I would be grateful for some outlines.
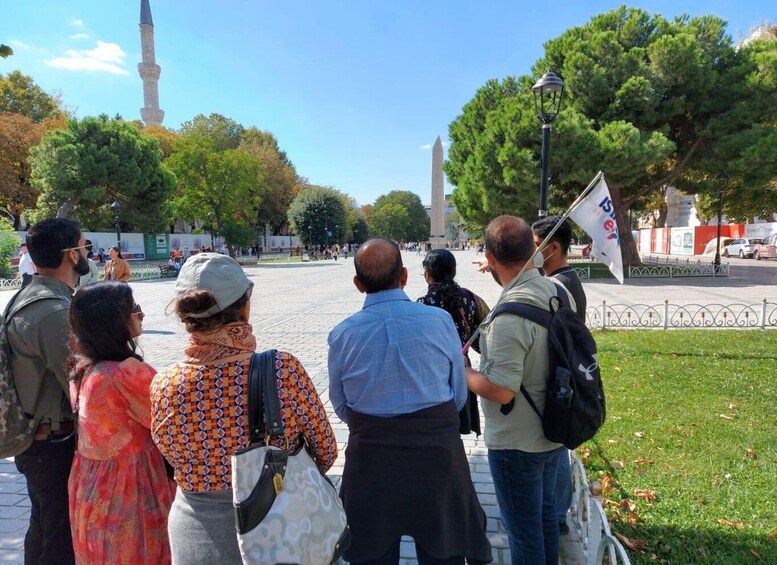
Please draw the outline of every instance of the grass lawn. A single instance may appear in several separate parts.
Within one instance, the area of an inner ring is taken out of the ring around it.
[[[604,479],[603,501],[613,529],[640,551],[629,550],[632,563],[777,563],[777,344],[777,331],[752,331],[680,330],[676,331],[609,331],[596,333],[607,401],[607,421],[594,440],[577,449],[585,463],[590,480]]]

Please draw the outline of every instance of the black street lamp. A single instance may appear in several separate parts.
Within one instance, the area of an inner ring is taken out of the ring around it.
[[[118,201],[114,201],[109,207],[113,210],[114,218],[114,226],[116,230],[117,240],[117,244],[120,250],[121,248],[121,240],[120,221],[120,217],[121,205]]]
[[[721,229],[722,215],[723,193],[729,178],[724,171],[720,171],[716,178],[719,182],[717,225],[716,246],[716,252],[714,261],[715,269],[715,274],[717,274],[720,266],[720,247]]]
[[[313,244],[312,237],[312,231],[313,227],[311,223],[308,227],[309,235],[309,240],[308,244],[311,249],[312,249]]]
[[[536,83],[532,88],[534,95],[535,113],[542,125],[541,181],[540,188],[540,203],[538,215],[540,219],[544,218],[547,214],[550,142],[550,135],[553,122],[559,113],[565,87],[564,83],[556,74],[549,70]]]

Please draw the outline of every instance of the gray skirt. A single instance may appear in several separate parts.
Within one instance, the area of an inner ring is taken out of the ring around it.
[[[195,493],[183,491],[179,486],[168,519],[168,529],[173,565],[243,565],[238,545],[232,496],[232,490],[224,491]]]

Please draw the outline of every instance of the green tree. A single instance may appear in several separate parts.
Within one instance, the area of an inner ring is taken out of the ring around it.
[[[12,48],[4,44],[0,44],[0,57],[5,58],[9,57],[9,56],[13,55],[13,51]]]
[[[418,195],[412,192],[408,191],[395,190],[381,196],[376,200],[372,214],[380,210],[381,207],[391,204],[398,205],[406,210],[409,221],[406,226],[404,231],[394,238],[398,241],[425,241],[429,238],[430,230],[430,219]],[[369,220],[370,227],[373,225]]]
[[[369,239],[369,227],[367,221],[361,214],[357,213],[354,219],[350,223],[350,227],[352,236],[348,241],[351,243],[361,244]]]
[[[15,254],[18,246],[20,242],[18,237],[13,233],[14,229],[9,222],[4,219],[0,219],[0,278],[11,278],[14,274],[14,270],[10,264],[10,260]]]
[[[375,207],[370,216],[369,221],[369,228],[371,237],[383,237],[395,241],[402,241],[411,228],[412,221],[407,209],[400,204],[395,202],[387,202]]]
[[[313,185],[307,185],[295,198],[288,209],[288,219],[292,232],[298,236],[306,245],[326,245],[344,241],[347,228],[347,212],[342,193],[330,187],[321,187]],[[332,232],[332,237],[327,236],[327,232]]]
[[[167,204],[175,189],[175,177],[161,162],[162,153],[156,140],[141,136],[137,128],[124,122],[110,119],[104,115],[97,118],[69,119],[66,128],[49,131],[31,152],[32,184],[40,193],[35,214],[37,219],[54,216],[73,217],[92,230],[112,226],[112,215],[108,206],[115,200],[122,204],[121,218],[126,229],[157,231],[166,226],[168,215]]]
[[[688,193],[717,190],[713,180],[720,167],[732,172],[731,188],[742,185],[762,196],[760,211],[777,210],[774,198],[769,199],[777,168],[769,153],[777,122],[777,90],[772,86],[777,69],[772,63],[777,42],[755,42],[737,51],[725,31],[725,22],[713,16],[693,18],[683,16],[671,21],[641,10],[623,7],[595,17],[586,25],[570,29],[545,45],[545,56],[534,65],[533,78],[551,68],[565,80],[567,89],[562,113],[554,124],[551,162],[551,205],[564,210],[599,169],[605,171],[620,228],[624,265],[638,264],[639,258],[629,227],[628,212],[632,206],[639,207],[670,183]],[[533,219],[538,202],[540,130],[534,111],[531,76],[487,82],[448,128],[451,145],[445,171],[454,186],[453,202],[465,220],[482,225],[499,213],[515,213]],[[767,162],[756,175],[752,170],[759,157]],[[755,156],[741,150],[750,146]]]
[[[199,135],[211,141],[214,151],[223,151],[229,149],[237,149],[240,145],[242,137],[245,132],[245,127],[235,121],[220,114],[213,113],[208,116],[200,114],[182,124],[179,133],[182,136]]]
[[[27,209],[35,206],[39,193],[30,183],[31,169],[28,157],[31,148],[39,143],[46,130],[44,124],[34,122],[25,115],[8,112],[0,112],[0,208],[13,222],[14,229],[20,229],[20,220],[22,215]]]
[[[178,189],[173,206],[176,215],[193,226],[206,221],[213,226],[216,234],[222,235],[233,257],[237,246],[245,246],[247,229],[253,231],[253,210],[260,197],[255,190],[260,173],[260,163],[255,157],[237,149],[219,149],[222,145],[217,134],[214,139],[202,133],[189,133],[182,136],[176,144],[174,152],[165,162],[175,174],[178,180]]]
[[[255,222],[258,227],[268,222],[274,235],[280,233],[287,225],[287,212],[291,203],[301,188],[301,183],[293,165],[288,159],[285,152],[281,151],[275,138],[272,133],[251,127],[242,134],[241,142],[239,148],[257,159],[261,165],[262,177],[257,189],[261,197],[260,203],[255,211]]]
[[[140,126],[140,133],[144,136],[151,137],[157,140],[162,151],[163,155],[163,160],[171,156],[174,150],[175,144],[180,136],[175,132],[160,125]]]
[[[47,118],[57,118],[62,117],[61,102],[58,96],[47,93],[34,83],[33,79],[17,70],[4,75],[0,75],[0,112],[11,112],[24,115],[38,123]]]

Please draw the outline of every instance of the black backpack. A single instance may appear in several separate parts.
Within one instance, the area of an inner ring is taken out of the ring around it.
[[[525,399],[541,419],[545,437],[550,441],[562,444],[572,450],[592,438],[604,423],[606,413],[604,392],[597,357],[596,342],[587,327],[570,305],[565,289],[557,284],[557,297],[550,298],[549,311],[528,304],[513,302],[503,303],[495,308],[491,320],[504,312],[523,317],[548,329],[549,362],[549,374],[547,382],[544,413],[541,413],[522,384],[520,390]],[[508,414],[514,405],[515,399],[501,408],[502,414]]]

